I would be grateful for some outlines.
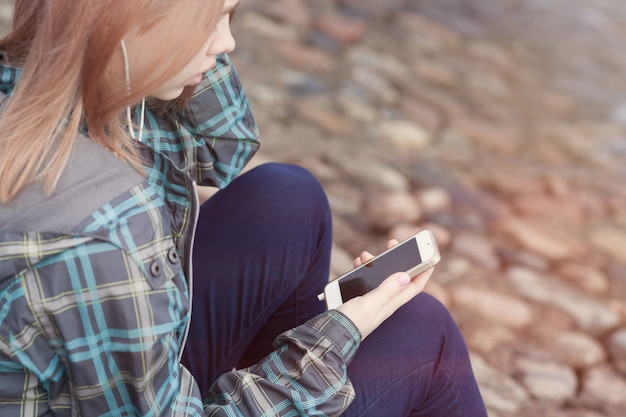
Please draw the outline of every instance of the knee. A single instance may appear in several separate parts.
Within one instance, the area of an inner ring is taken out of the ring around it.
[[[299,204],[303,210],[315,208],[325,211],[329,210],[327,197],[320,183],[309,171],[302,167],[295,165],[284,163],[273,162],[260,165],[249,171],[246,175],[250,181],[254,182],[254,188],[259,192],[267,195],[271,195],[278,204],[284,204],[287,200],[292,209],[296,209]]]
[[[396,314],[404,324],[409,323],[419,329],[418,333],[424,336],[427,334],[435,344],[448,343],[452,340],[455,343],[460,342],[464,343],[456,322],[446,307],[438,300],[430,294],[423,292],[416,297],[400,309]]]
[[[448,310],[443,303],[429,293],[423,292],[417,296],[410,305],[409,309],[416,309],[410,312],[410,314],[419,314],[419,316],[437,325],[436,327],[444,329],[449,327],[456,328],[456,323]]]
[[[277,185],[291,185],[311,187],[321,187],[316,178],[306,169],[300,166],[286,163],[274,162],[269,162],[258,166],[250,170],[248,175],[255,178],[263,183]]]

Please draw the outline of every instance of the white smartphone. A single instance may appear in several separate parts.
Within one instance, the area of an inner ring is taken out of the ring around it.
[[[327,284],[323,293],[318,295],[318,299],[326,301],[328,309],[333,309],[350,299],[364,294],[375,288],[390,275],[397,272],[406,272],[412,278],[437,264],[441,257],[433,233],[429,230],[423,230],[382,253],[371,260],[350,271]]]

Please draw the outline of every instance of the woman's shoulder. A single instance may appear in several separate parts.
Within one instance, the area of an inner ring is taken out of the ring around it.
[[[52,193],[47,193],[42,183],[34,183],[26,189],[11,203],[0,206],[0,231],[14,232],[29,231],[65,233],[72,232],[81,221],[95,211],[129,189],[145,181],[140,175],[109,152],[84,136],[78,136],[69,161],[57,185]]]

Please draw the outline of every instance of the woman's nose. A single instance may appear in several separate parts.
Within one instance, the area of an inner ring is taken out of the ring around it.
[[[217,36],[214,42],[213,41],[209,51],[207,51],[207,55],[215,55],[223,53],[229,53],[233,52],[236,46],[236,42],[232,34],[228,20],[229,19],[225,19],[225,21],[219,23],[217,30]]]

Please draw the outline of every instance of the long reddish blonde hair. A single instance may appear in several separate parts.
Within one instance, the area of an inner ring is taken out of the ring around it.
[[[122,120],[125,107],[135,103],[178,72],[202,46],[218,21],[223,5],[222,0],[16,0],[12,31],[0,41],[0,51],[5,52],[10,64],[24,70],[0,117],[0,203],[9,202],[33,181],[43,181],[48,192],[54,188],[67,162],[75,139],[80,129],[85,128],[91,138],[112,152],[138,166],[131,141]],[[120,43],[131,28],[148,28],[160,22],[166,15],[171,20],[175,22],[164,29],[171,33],[169,43],[154,51],[154,62],[134,73],[130,92],[126,91]]]

